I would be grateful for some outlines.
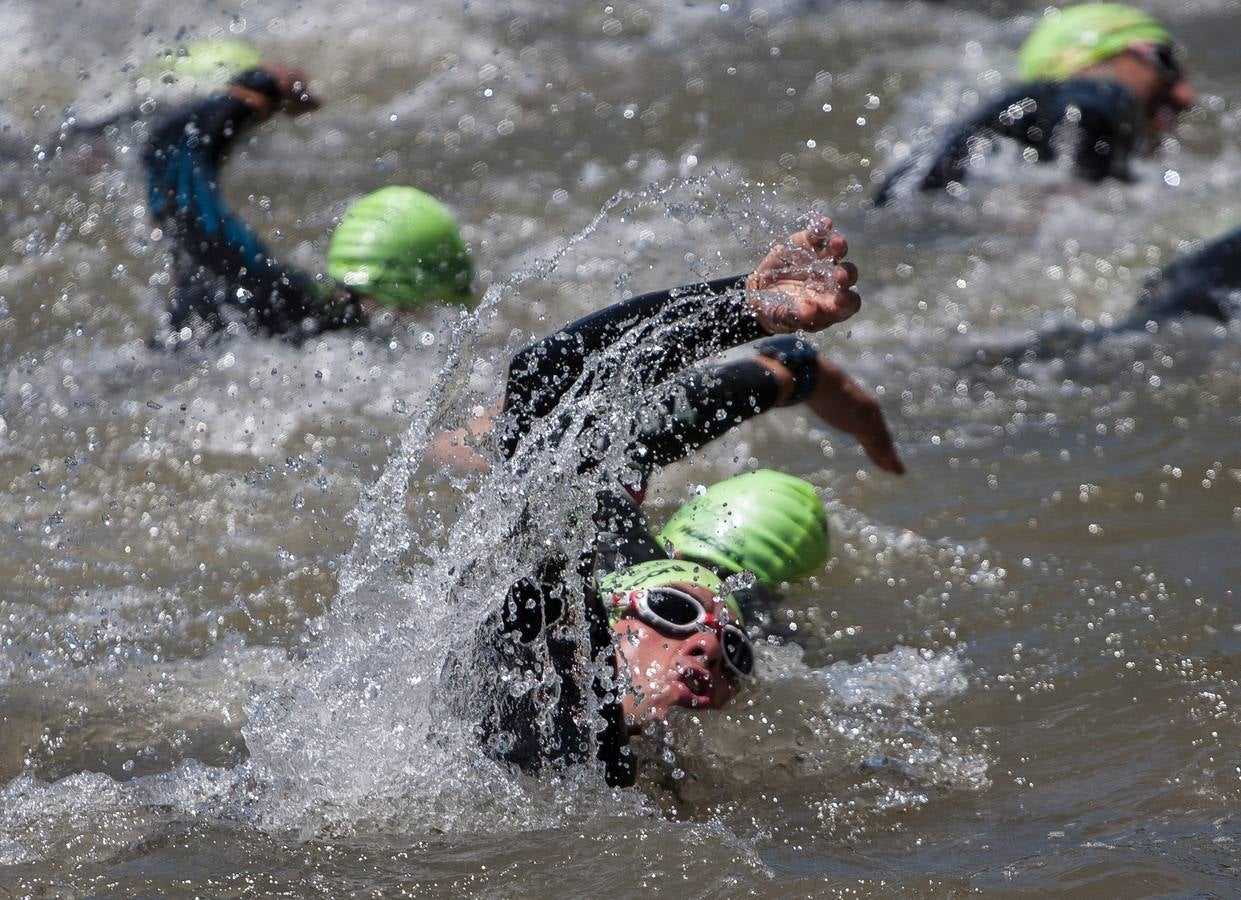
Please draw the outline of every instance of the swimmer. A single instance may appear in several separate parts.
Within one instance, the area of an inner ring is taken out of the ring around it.
[[[826,219],[818,219],[772,250],[753,273],[635,297],[583,318],[517,354],[511,363],[504,404],[489,433],[495,452],[511,466],[537,465],[572,448],[578,473],[590,473],[621,435],[626,463],[638,474],[638,484],[601,490],[593,514],[595,541],[577,560],[558,556],[542,559],[536,575],[512,586],[502,610],[479,631],[476,650],[496,684],[530,684],[528,691],[499,690],[482,701],[480,737],[487,751],[528,771],[599,760],[610,784],[631,784],[636,772],[628,739],[675,708],[716,709],[728,702],[753,667],[739,606],[715,573],[687,561],[663,558],[636,562],[628,553],[630,537],[645,526],[634,502],[652,469],[682,458],[758,414],[799,402],[857,434],[873,460],[890,472],[903,470],[877,404],[834,370],[822,368],[816,354],[790,332],[820,330],[847,319],[859,308],[855,266],[843,260],[848,245]],[[640,380],[643,417],[621,431],[601,389],[623,370]],[[756,357],[699,369],[697,360],[763,338]],[[565,399],[597,401],[589,421],[574,423],[572,444],[567,446]],[[590,691],[596,699],[600,726],[590,717]],[[622,342],[631,352],[600,356]],[[583,659],[601,664],[584,673]]]
[[[44,141],[26,143],[20,155],[35,154],[38,160],[72,157],[83,173],[94,174],[117,161],[116,147],[143,133],[142,129],[152,120],[151,107],[165,100],[167,87],[181,93],[217,92],[234,76],[261,65],[261,54],[257,47],[245,41],[231,38],[212,38],[191,41],[163,53],[137,70],[137,84],[143,84],[148,95],[143,102],[132,102],[99,117],[82,118],[73,107],[67,107],[57,132]],[[0,145],[0,159],[6,156],[4,148]]]
[[[1177,259],[1148,278],[1131,313],[1119,328],[1153,330],[1163,322],[1195,315],[1226,323],[1236,318],[1241,311],[1241,226],[1207,243],[1200,249]]]
[[[1199,316],[1224,325],[1241,315],[1241,231],[1240,227],[1207,243],[1201,249],[1183,256],[1148,276],[1133,307],[1125,317],[1111,327],[1084,327],[1077,322],[1045,330],[1020,343],[1002,348],[980,347],[965,365],[1002,366],[1061,358],[1117,334],[1139,331],[1155,333],[1168,323]]]
[[[270,62],[236,74],[221,93],[198,100],[173,112],[154,128],[144,153],[151,216],[172,244],[176,282],[169,301],[167,348],[200,341],[231,325],[295,341],[336,329],[364,329],[390,312],[404,312],[430,300],[464,301],[471,295],[472,264],[452,216],[440,203],[412,187],[388,186],[353,203],[333,233],[328,253],[328,278],[316,278],[281,264],[244,221],[226,206],[220,187],[220,165],[240,135],[280,112],[296,117],[319,108],[303,71]],[[235,323],[226,320],[226,310],[236,314]]]
[[[1109,178],[1132,182],[1128,161],[1133,155],[1153,148],[1161,135],[1172,130],[1178,116],[1194,104],[1194,94],[1171,33],[1148,13],[1122,4],[1094,3],[1066,7],[1045,15],[1018,52],[1022,82],[955,126],[931,154],[904,162],[885,180],[874,197],[875,206],[885,205],[910,183],[922,191],[959,191],[971,168],[984,158],[994,142],[1001,139],[1016,142],[1027,159],[1045,164],[1069,154],[1075,175],[1093,183]]]

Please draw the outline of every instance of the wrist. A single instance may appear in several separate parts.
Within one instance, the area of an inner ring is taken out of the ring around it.
[[[772,336],[780,333],[773,323],[763,312],[762,284],[758,273],[754,272],[746,276],[743,284],[745,292],[744,297],[745,302],[752,312],[760,329],[765,335]]]
[[[803,338],[791,335],[787,335],[770,339],[758,345],[758,351],[761,356],[777,362],[787,370],[792,379],[792,389],[787,398],[782,397],[780,405],[792,405],[806,400],[816,388],[820,371],[820,361],[816,350]]]

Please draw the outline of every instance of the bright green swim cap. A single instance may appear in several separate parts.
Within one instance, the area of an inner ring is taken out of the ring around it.
[[[802,479],[765,468],[720,482],[679,508],[658,536],[667,549],[684,558],[698,561],[730,574],[750,570],[763,585],[771,586],[800,577],[821,566],[827,557],[829,544],[825,510],[812,485]]]
[[[1151,42],[1168,45],[1174,40],[1163,25],[1144,11],[1124,4],[1106,3],[1093,3],[1066,7],[1043,18],[1023,44],[1018,54],[1019,72],[1023,79],[1065,79],[1092,65],[1114,57],[1136,43]]]
[[[687,583],[703,587],[718,595],[724,583],[715,573],[704,567],[684,560],[669,559],[644,562],[610,574],[601,579],[598,585],[598,594],[605,602],[613,594],[680,583]],[[720,598],[732,612],[738,624],[745,624],[737,599],[729,594]],[[608,607],[609,621],[613,625],[620,617],[623,609]]]
[[[351,205],[332,235],[327,258],[329,275],[347,288],[395,308],[410,308],[428,300],[469,299],[473,272],[472,263],[451,212],[434,198],[411,186],[388,186],[363,197]]]
[[[261,61],[261,52],[248,42],[230,38],[197,40],[180,47],[169,56],[161,58],[143,69],[144,74],[154,79],[163,79],[167,76],[178,81],[200,81],[213,85],[222,85],[241,72],[258,66]]]

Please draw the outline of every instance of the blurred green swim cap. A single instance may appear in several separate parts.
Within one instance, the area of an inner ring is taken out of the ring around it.
[[[473,273],[472,263],[452,213],[436,199],[411,186],[388,186],[363,197],[351,205],[332,235],[327,257],[329,275],[345,287],[393,308],[410,308],[431,300],[469,300]]]
[[[1093,3],[1066,7],[1043,18],[1023,44],[1018,53],[1019,74],[1024,79],[1065,79],[1092,65],[1114,57],[1136,43],[1151,42],[1168,45],[1173,42],[1172,36],[1160,22],[1144,11],[1124,4],[1108,3]]]
[[[681,506],[658,535],[665,548],[681,557],[703,563],[730,574],[750,570],[762,585],[771,587],[807,574],[822,565],[827,558],[829,545],[825,510],[812,485],[802,479],[765,468],[719,482]]]
[[[259,66],[262,57],[259,50],[247,41],[230,38],[196,40],[179,47],[168,56],[163,56],[143,68],[142,73],[155,80],[200,81],[212,85],[222,85],[241,72]]]
[[[706,588],[718,596],[723,584],[722,580],[713,572],[703,566],[682,560],[669,559],[644,562],[610,574],[601,579],[598,585],[598,595],[606,602],[613,594],[680,583],[688,583]],[[737,599],[729,594],[720,598],[732,612],[738,624],[745,624]],[[620,617],[623,609],[608,606],[609,623],[614,624]]]

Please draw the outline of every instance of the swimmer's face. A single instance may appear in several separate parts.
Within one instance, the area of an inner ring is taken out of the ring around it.
[[[302,69],[275,63],[268,63],[262,67],[274,77],[279,85],[283,99],[282,108],[288,114],[294,116],[313,111],[320,107],[320,101],[310,92],[309,79]]]
[[[731,699],[736,690],[736,683],[724,668],[724,653],[717,630],[705,630],[686,636],[666,634],[633,616],[625,615],[612,626],[618,637],[618,668],[627,676],[629,685],[622,699],[623,712],[630,732],[637,733],[647,722],[664,719],[674,707],[719,709]],[[689,582],[669,585],[694,597],[720,622],[734,622],[732,611],[709,590]]]
[[[1122,82],[1134,93],[1146,114],[1148,127],[1156,134],[1171,132],[1180,114],[1192,107],[1195,101],[1195,93],[1172,47],[1152,42],[1143,42],[1132,45],[1122,53],[1103,63],[1110,77]]]

